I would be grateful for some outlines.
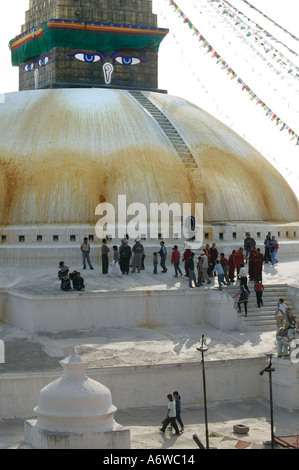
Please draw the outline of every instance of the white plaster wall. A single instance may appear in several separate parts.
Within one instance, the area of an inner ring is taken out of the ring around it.
[[[34,449],[48,449],[56,450],[60,449],[64,450],[73,449],[131,449],[130,434],[130,430],[119,426],[118,429],[108,432],[103,432],[79,434],[71,433],[51,432],[39,429],[37,420],[29,420],[25,422],[24,439],[26,443],[31,445]]]
[[[9,293],[8,306],[8,321],[15,326],[31,332],[45,331],[50,332],[96,327],[134,327],[179,324],[183,322],[192,323],[201,323],[205,321],[206,303],[207,294],[203,293],[186,291],[160,291],[156,293],[152,291],[136,292],[128,294],[124,293],[104,294],[96,295],[67,293],[62,297],[33,296],[33,297],[15,293]]]
[[[0,241],[0,255],[3,263],[17,265],[36,266],[36,262],[46,262],[56,266],[61,259],[73,264],[81,263],[81,258],[80,246],[85,236],[93,236],[95,241],[90,241],[91,251],[91,258],[94,264],[98,264],[100,260],[100,251],[101,241],[95,236],[95,226],[82,225],[60,226],[54,225],[30,226],[18,226],[0,227],[0,235],[6,235],[6,242]],[[226,223],[203,227],[203,236],[208,232],[209,238],[203,240],[203,246],[207,243],[216,242],[219,252],[224,252],[227,256],[232,250],[244,245],[244,239],[248,230],[254,238],[258,246],[264,254],[264,239],[269,232],[277,238],[279,245],[279,255],[290,256],[299,253],[299,222],[291,224],[264,224],[260,223],[234,224]],[[160,240],[148,239],[143,242],[147,256],[152,256],[153,247],[158,248]],[[186,240],[169,238],[165,240],[169,255],[174,244],[178,245],[181,250]],[[121,239],[113,239],[109,244],[120,245]],[[19,235],[25,236],[25,242],[19,243]],[[37,235],[42,236],[42,242],[37,241]],[[53,241],[53,236],[58,236],[59,242]],[[75,241],[70,241],[71,236],[76,237]],[[133,245],[133,240],[129,240],[129,245]]]
[[[8,311],[8,295],[5,289],[1,289],[0,287],[0,323],[5,321],[7,317]]]
[[[279,406],[284,407],[290,410],[299,410],[299,363],[294,363],[288,359],[273,358],[272,363],[274,370],[272,373],[272,389],[273,403]],[[269,373],[265,372],[262,377],[262,395],[269,400],[270,394]]]
[[[288,286],[288,295],[291,299],[297,312],[299,312],[299,287],[292,286]]]
[[[225,293],[218,291],[210,291],[208,295],[207,300],[206,322],[210,325],[214,327],[223,331],[227,330],[231,331],[237,329],[239,324],[239,320],[236,309],[234,307],[234,302],[233,298],[229,295]]]
[[[177,388],[184,399],[184,404],[203,404],[202,366],[200,362],[190,363],[169,364],[154,366],[147,366],[95,369],[87,369],[87,375],[93,379],[108,387],[111,392],[113,403],[118,409],[140,407],[161,406],[165,405],[166,395]],[[242,360],[220,361],[205,361],[206,385],[208,402],[247,398],[255,398],[261,396],[262,390],[262,379],[258,372],[264,367],[264,358],[251,358]],[[1,374],[0,379],[0,419],[29,418],[34,416],[34,408],[38,403],[40,390],[60,376],[59,373],[16,374]]]

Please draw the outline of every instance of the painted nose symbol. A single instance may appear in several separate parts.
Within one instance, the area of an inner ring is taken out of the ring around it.
[[[105,83],[108,84],[111,82],[111,79],[113,71],[113,65],[109,63],[105,63],[103,66],[104,75]]]

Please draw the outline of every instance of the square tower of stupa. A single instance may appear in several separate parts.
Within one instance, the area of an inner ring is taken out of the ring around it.
[[[152,0],[30,0],[29,7],[20,34],[10,41],[12,64],[19,67],[19,90],[77,87],[103,87],[150,90],[157,90],[158,82],[158,47],[169,30],[157,27],[157,16],[152,13]]]

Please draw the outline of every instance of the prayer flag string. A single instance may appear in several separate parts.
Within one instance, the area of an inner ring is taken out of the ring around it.
[[[240,0],[242,1],[249,6],[249,7],[257,12],[274,24],[274,25],[282,30],[286,33],[290,35],[294,40],[299,41],[299,39],[298,38],[276,22],[274,21],[261,11],[255,7],[246,0]],[[213,1],[215,0],[210,0]]]
[[[250,44],[250,39],[254,39],[254,45],[250,45],[250,48],[256,51],[257,56],[263,60],[273,60],[278,66],[272,66],[268,64],[269,68],[277,75],[282,75],[281,78],[284,78],[283,73],[298,80],[299,78],[299,67],[289,59],[266,39],[267,37],[274,41],[281,44],[287,48],[289,52],[298,56],[298,54],[279,41],[267,31],[242,13],[226,0],[221,0],[217,6],[214,0],[208,0],[208,2],[215,12],[221,15],[223,20],[232,27],[234,31],[238,28],[246,34],[244,35],[237,36],[243,39],[247,44]],[[268,59],[264,57],[255,46],[257,46],[263,49],[263,53],[269,55]],[[198,4],[194,2],[193,3],[196,9],[198,8]],[[248,25],[251,21],[252,26]]]
[[[281,126],[279,131],[287,131],[292,140],[296,139],[296,145],[299,145],[299,135],[283,121],[243,80],[220,55],[200,32],[180,8],[173,0],[167,0],[169,4],[187,26],[192,30],[194,35],[196,35],[201,43],[202,47],[207,48],[207,51],[212,59],[216,59],[216,63],[220,65],[222,69],[226,71],[227,75],[233,79],[237,78],[236,82],[242,87],[242,91],[246,91],[250,98],[250,100],[261,106],[266,113],[266,116],[270,118],[277,126]]]

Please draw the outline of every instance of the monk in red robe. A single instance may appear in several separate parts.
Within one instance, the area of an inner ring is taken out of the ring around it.
[[[209,244],[206,244],[206,246],[203,250],[204,254],[207,256],[209,256],[209,252],[210,248]]]
[[[255,264],[257,253],[256,255],[256,250],[253,248],[252,247],[249,251],[248,262],[248,270],[249,280],[252,281],[254,280]]]
[[[259,248],[257,248],[256,251],[256,255],[254,263],[254,279],[255,281],[259,280],[262,281],[262,273],[264,258],[263,254],[261,253]]]
[[[229,278],[230,282],[234,282],[235,272],[236,267],[235,256],[236,250],[233,250],[229,257]]]
[[[190,260],[191,254],[191,249],[189,249],[187,248],[184,252],[183,256],[183,260],[182,261],[184,262],[185,274],[186,277],[189,277],[189,269],[187,265],[189,258]]]
[[[211,276],[212,274],[212,272],[216,264],[216,261],[218,257],[218,251],[214,242],[209,250],[209,261],[210,267],[209,265],[208,275]]]
[[[244,255],[243,248],[241,247],[236,251],[235,256],[235,262],[236,264],[237,274],[238,276],[241,266],[241,264],[244,264]]]

